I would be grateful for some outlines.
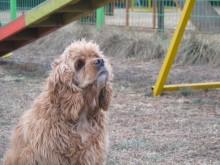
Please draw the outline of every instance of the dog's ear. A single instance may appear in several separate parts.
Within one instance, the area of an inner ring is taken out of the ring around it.
[[[56,84],[64,84],[68,86],[71,86],[72,84],[73,71],[69,68],[70,67],[66,65],[66,62],[62,61],[64,60],[55,60],[52,64],[52,72],[54,77],[53,78],[55,79],[53,79]]]
[[[81,111],[84,104],[83,96],[81,92],[82,91],[73,91],[75,92],[71,92],[65,96],[63,98],[61,102],[62,108],[63,106],[62,111],[63,115],[66,120],[71,120],[75,121],[79,119],[79,117],[80,111]]]
[[[52,67],[52,71],[47,81],[47,91],[48,89],[51,104],[55,105],[60,107],[63,115],[65,119],[70,120],[68,119],[76,120],[78,119],[78,115],[84,104],[83,97],[81,91],[73,82],[73,72],[63,61],[58,59],[53,62]]]
[[[101,108],[105,111],[107,110],[111,101],[112,95],[112,86],[110,82],[108,82],[105,87],[101,90],[99,97],[99,104],[100,108]]]
[[[69,67],[60,59],[56,59],[52,64],[52,72],[51,72],[47,81],[47,89],[50,94],[51,98],[51,103],[53,104],[57,104],[59,101],[60,91],[61,93],[60,89],[65,86],[72,86],[72,79],[73,73]]]

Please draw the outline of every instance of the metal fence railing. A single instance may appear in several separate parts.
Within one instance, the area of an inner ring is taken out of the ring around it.
[[[27,11],[37,6],[47,0],[0,0],[0,26],[2,26],[10,22],[10,21],[23,14]]]
[[[180,17],[181,12],[185,2],[185,0],[116,0],[104,7],[103,21],[105,25],[123,26],[146,29],[155,29],[160,31],[167,30],[171,30],[175,29],[177,23]],[[220,32],[220,0],[196,0],[194,8],[189,21],[186,28],[188,30],[196,30],[202,32]],[[28,10],[40,4],[46,0],[0,0],[0,24],[1,26],[7,23],[14,18],[21,15]],[[98,20],[97,19],[97,12],[95,11],[85,16],[80,18],[78,22],[82,24],[96,24]],[[12,5],[14,1],[15,5]]]
[[[104,23],[107,25],[123,26],[144,28],[145,29],[170,30],[176,29],[175,28],[180,16],[183,7],[185,3],[185,0],[115,0],[115,1],[105,6],[105,12]],[[188,21],[186,29],[189,30],[196,30],[202,32],[220,32],[220,0],[196,0],[194,8],[189,21]],[[94,11],[93,13],[81,18],[80,22],[84,24],[95,24],[96,20],[95,13]]]

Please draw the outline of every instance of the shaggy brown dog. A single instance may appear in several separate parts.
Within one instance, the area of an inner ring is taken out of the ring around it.
[[[83,40],[72,43],[52,65],[52,70],[46,82],[46,86],[44,90],[35,101],[31,110],[26,111],[19,122],[14,129],[12,135],[11,144],[4,158],[3,165],[99,165],[104,163],[106,156],[108,145],[107,118],[107,111],[112,95],[112,89],[110,81],[112,78],[111,69],[108,62],[100,51],[98,46],[92,41],[88,42]]]

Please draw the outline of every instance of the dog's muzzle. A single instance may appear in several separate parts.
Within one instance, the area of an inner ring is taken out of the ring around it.
[[[100,70],[102,70],[104,67],[105,66],[104,61],[102,58],[96,58],[98,59],[94,60],[94,65]]]

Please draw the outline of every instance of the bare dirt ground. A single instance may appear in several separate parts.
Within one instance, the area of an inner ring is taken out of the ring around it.
[[[220,164],[220,89],[215,89],[193,91],[189,89],[170,93],[165,93],[161,96],[155,97],[151,97],[151,86],[154,84],[161,65],[162,60],[145,60],[138,58],[121,58],[117,56],[109,56],[114,72],[114,94],[112,103],[109,110],[110,114],[109,130],[110,136],[110,149],[107,162],[108,165],[123,165],[127,164],[132,165],[161,164],[213,164],[215,165]],[[50,68],[50,64],[53,59],[57,57],[62,50],[52,49],[46,49],[41,45],[35,43],[19,50],[15,52],[13,56],[4,60],[0,61],[0,160],[0,164],[6,148],[8,144],[8,139],[10,131],[24,111],[31,107],[32,102],[41,91]],[[205,65],[201,66],[190,66],[174,65],[169,76],[167,83],[201,82],[210,81],[220,81],[220,66]]]

